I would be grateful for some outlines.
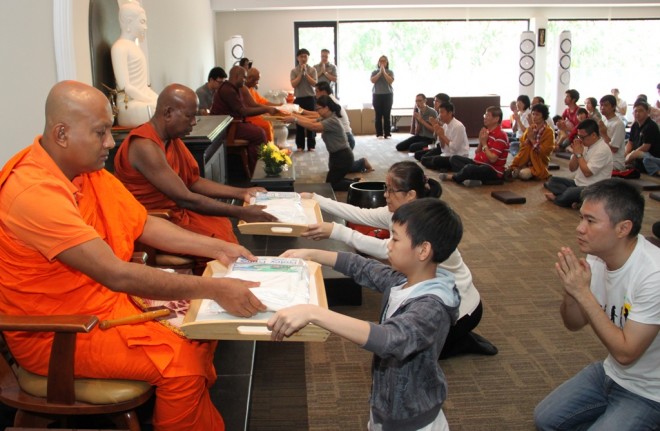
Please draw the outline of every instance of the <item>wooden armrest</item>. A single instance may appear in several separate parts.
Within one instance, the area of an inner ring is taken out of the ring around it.
[[[148,253],[145,251],[134,251],[134,252],[131,258],[131,262],[134,263],[142,264],[146,264],[148,260]]]
[[[7,331],[54,332],[54,337],[49,362],[47,388],[47,401],[51,403],[58,403],[70,405],[75,402],[74,378],[74,361],[77,332],[90,332],[97,324],[99,319],[95,316],[76,315],[58,316],[14,316],[0,315],[0,330]]]
[[[172,211],[163,209],[164,210],[150,210],[148,211],[148,215],[161,218],[168,220],[172,219]]]
[[[24,315],[18,316],[0,315],[0,331],[16,331],[39,332],[53,332],[72,333],[89,332],[100,322],[96,316],[85,315],[35,316]]]

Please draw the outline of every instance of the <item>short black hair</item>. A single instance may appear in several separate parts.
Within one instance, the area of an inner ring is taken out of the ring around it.
[[[440,100],[442,104],[443,103],[446,103],[451,101],[451,97],[448,94],[444,93],[439,93],[435,95],[434,98]]]
[[[228,76],[224,69],[220,67],[215,67],[210,70],[210,71],[208,75],[207,81],[215,80],[219,78],[226,79]]]
[[[642,99],[637,99],[634,103],[633,108],[639,106],[643,107],[646,111],[649,111],[650,110],[650,106],[648,102],[646,100]]]
[[[445,261],[456,249],[462,238],[463,228],[461,220],[457,213],[451,209],[447,203],[435,198],[424,198],[414,200],[399,207],[394,213],[392,219],[393,224],[404,225],[413,247],[420,245],[425,242],[429,242],[433,251],[432,261],[438,263]]]
[[[544,104],[545,104],[545,101],[543,97],[541,96],[534,96],[534,98],[538,99],[539,103]]]
[[[576,115],[582,114],[588,116],[589,116],[589,114],[585,107],[579,107],[577,110]]]
[[[600,102],[601,105],[605,103],[609,104],[611,107],[616,109],[616,105],[617,105],[615,96],[611,94],[604,95],[606,96],[601,97]]]
[[[580,96],[579,92],[577,90],[573,89],[570,89],[566,91],[565,94],[569,95],[570,98],[576,102],[579,100]]]
[[[542,103],[538,103],[538,104],[533,105],[531,109],[532,112],[539,112],[544,120],[547,120],[549,116],[549,110],[547,106],[546,105]]]
[[[517,99],[517,101],[523,102],[524,110],[526,110],[530,107],[531,103],[529,96],[525,95],[519,95]]]
[[[315,85],[316,88],[320,91],[322,91],[328,94],[328,95],[333,94],[332,89],[328,81],[318,81]]]
[[[454,114],[454,105],[450,102],[443,102],[439,107],[439,109],[443,109],[449,113]]]
[[[486,112],[488,112],[493,116],[498,118],[498,123],[502,124],[501,123],[503,118],[503,114],[501,108],[498,106],[489,106],[486,110]]]
[[[620,178],[612,178],[597,182],[584,188],[581,193],[581,198],[582,202],[591,201],[603,202],[605,210],[613,226],[622,221],[629,220],[632,222],[632,227],[628,238],[633,238],[638,235],[641,230],[644,212],[645,201],[640,188],[628,181]]]
[[[583,130],[588,134],[586,135],[590,135],[593,133],[600,137],[599,132],[599,128],[598,124],[595,120],[588,118],[578,124],[577,129],[578,130]]]
[[[310,55],[310,53],[307,49],[303,48],[302,48],[297,51],[296,57],[301,55],[303,54]]]

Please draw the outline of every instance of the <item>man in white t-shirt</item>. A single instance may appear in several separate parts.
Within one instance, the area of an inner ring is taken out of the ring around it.
[[[563,286],[563,299],[560,310],[565,327],[573,332],[589,325],[609,352],[605,360],[592,363],[547,396],[536,408],[533,416],[538,430],[579,429],[631,431],[656,429],[660,423],[660,284],[660,249],[646,240],[640,232],[644,210],[644,199],[637,187],[623,179],[610,179],[588,186],[582,193],[581,220],[577,228],[577,237],[580,251],[587,254],[586,259],[577,257],[569,247],[560,250],[555,268]]]
[[[576,137],[571,145],[573,153],[568,166],[570,171],[575,173],[574,179],[556,176],[552,176],[543,186],[550,191],[545,194],[546,198],[559,206],[568,207],[579,205],[581,192],[584,187],[611,177],[613,160],[610,148],[600,136],[598,124],[593,119],[586,119],[577,126]]]
[[[467,157],[469,156],[469,143],[465,126],[458,120],[454,116],[454,105],[450,102],[442,102],[439,107],[439,112],[440,122],[432,122],[437,140],[437,144],[435,148],[423,154],[420,159],[422,165],[430,169],[441,170],[450,170],[451,166],[449,162],[450,157],[457,155]]]
[[[610,148],[613,155],[613,170],[620,171],[625,169],[625,126],[622,120],[616,114],[616,98],[612,95],[605,95],[600,100],[600,109],[601,113],[604,118],[599,121],[599,132],[601,137]]]

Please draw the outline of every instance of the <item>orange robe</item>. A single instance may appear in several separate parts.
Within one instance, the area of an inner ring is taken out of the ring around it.
[[[75,314],[96,315],[100,319],[111,319],[133,315],[140,312],[127,295],[110,290],[82,273],[58,261],[57,256],[62,252],[90,240],[102,238],[120,259],[127,261],[131,258],[134,242],[141,234],[147,219],[146,209],[106,170],[80,175],[70,182],[40,144],[39,136],[32,145],[11,158],[0,174],[0,313],[12,315],[60,315]],[[89,333],[78,334],[75,355],[75,373],[78,377],[130,379],[147,381],[157,387],[154,420],[155,429],[161,431],[188,429],[203,430],[224,430],[224,425],[221,417],[211,402],[208,390],[216,378],[213,362],[213,355],[216,343],[190,341],[180,337],[155,321],[116,327],[105,331],[96,328]],[[8,343],[19,364],[28,370],[41,375],[46,375],[52,334],[4,333]]]
[[[516,168],[520,169],[528,167],[530,168],[533,178],[540,180],[546,180],[550,175],[548,168],[550,160],[550,155],[554,148],[554,131],[544,122],[544,129],[538,140],[538,151],[534,150],[532,146],[527,141],[528,136],[531,132],[531,128],[527,128],[520,140],[520,148],[518,153],[511,163],[510,168]],[[536,137],[532,136],[531,139],[535,144]]]
[[[132,130],[122,143],[115,156],[115,175],[136,198],[143,205],[149,210],[164,209],[172,211],[172,222],[184,228],[197,233],[221,239],[230,242],[237,243],[231,222],[228,218],[201,214],[190,210],[179,208],[176,203],[150,183],[142,174],[131,166],[128,157],[129,146],[134,144],[134,137],[144,138],[154,142],[163,150],[169,165],[188,187],[192,186],[200,177],[198,164],[181,139],[173,139],[167,147],[158,135],[151,123],[148,122]]]
[[[265,131],[266,135],[267,142],[274,142],[274,136],[273,127],[270,121],[264,119],[260,114],[256,116],[246,117],[245,121],[255,125],[261,128]],[[266,105],[270,102],[258,93],[258,91],[254,88],[247,88],[255,102]]]

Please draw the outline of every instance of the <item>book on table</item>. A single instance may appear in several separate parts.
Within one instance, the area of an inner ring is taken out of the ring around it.
[[[268,307],[267,311],[258,313],[251,318],[243,318],[230,315],[216,302],[209,299],[193,300],[180,328],[187,338],[197,339],[247,340],[270,341],[270,332],[265,324],[277,310],[299,304],[313,304],[328,308],[320,264],[291,258],[269,257],[259,257],[256,263],[241,259],[228,268],[217,261],[209,262],[203,276],[210,277],[229,277],[261,282],[260,286],[250,290]],[[309,324],[285,341],[325,341],[329,334],[328,330]]]

